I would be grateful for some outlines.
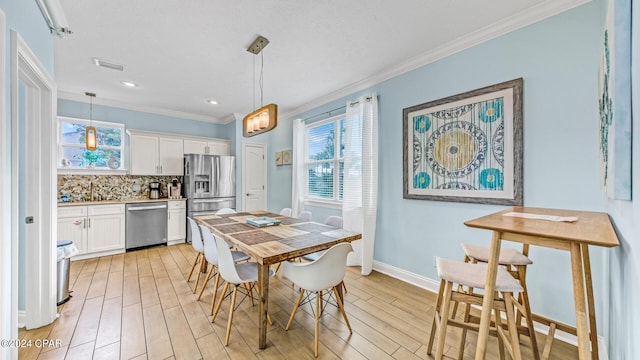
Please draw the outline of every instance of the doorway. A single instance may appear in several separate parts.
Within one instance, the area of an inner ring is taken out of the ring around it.
[[[242,148],[242,211],[266,210],[267,204],[266,194],[267,184],[266,144],[247,143],[243,143]]]
[[[29,329],[45,326],[56,319],[56,181],[56,87],[53,80],[25,42],[17,32],[11,31],[11,198],[11,309],[13,314],[11,323],[12,329],[16,329],[20,324]]]

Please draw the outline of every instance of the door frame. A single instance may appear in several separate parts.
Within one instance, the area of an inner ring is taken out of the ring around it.
[[[268,176],[267,178],[268,171],[267,166],[268,164],[267,159],[268,155],[267,150],[267,145],[262,143],[242,142],[242,188],[241,195],[242,199],[241,203],[243,212],[246,208],[246,198],[245,194],[246,184],[246,173],[247,175],[246,166],[247,162],[246,159],[247,151],[247,147],[259,147],[263,148],[264,152],[263,167],[264,171],[264,191],[265,211],[269,203],[268,202],[267,192],[268,188]]]
[[[27,197],[26,206],[30,216],[34,216],[35,222],[29,226],[30,238],[26,239],[24,263],[25,315],[24,321],[27,329],[37,328],[53,322],[56,318],[56,241],[57,229],[56,218],[57,212],[55,199],[57,194],[56,181],[57,174],[56,163],[56,134],[57,88],[55,82],[17,31],[11,30],[11,119],[12,123],[11,152],[11,192],[12,196],[11,243],[12,263],[11,267],[12,281],[12,326],[17,334],[19,259],[18,249],[19,243],[19,191],[29,191],[33,196]],[[19,133],[19,82],[25,83],[25,135]],[[21,184],[19,176],[18,152],[20,148],[20,141],[24,141],[26,152],[25,162],[26,182]]]

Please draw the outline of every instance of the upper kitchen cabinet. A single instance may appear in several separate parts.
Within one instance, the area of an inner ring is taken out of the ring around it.
[[[183,139],[179,137],[161,136],[156,134],[127,130],[130,137],[130,174],[137,175],[183,175]]]
[[[230,145],[228,140],[213,139],[184,138],[184,154],[195,154],[218,155],[229,155],[229,151]]]

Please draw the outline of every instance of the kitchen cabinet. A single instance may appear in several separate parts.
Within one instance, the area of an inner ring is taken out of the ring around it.
[[[129,173],[135,175],[183,175],[183,142],[182,138],[176,137],[164,137],[146,133],[140,133],[129,131],[130,139],[130,166]]]
[[[171,245],[179,243],[184,243],[186,239],[186,201],[182,200],[176,200],[174,201],[168,200],[167,223],[167,237],[168,245]]]
[[[74,206],[62,207],[58,209],[58,240],[71,240],[80,252],[73,258],[74,260],[120,253],[125,251],[125,204],[110,204],[106,205]]]
[[[198,139],[184,138],[184,154],[196,154],[219,155],[229,155],[229,150],[230,146],[228,141],[215,139]]]

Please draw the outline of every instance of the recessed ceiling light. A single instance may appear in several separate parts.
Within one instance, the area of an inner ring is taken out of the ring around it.
[[[121,81],[121,84],[128,87],[137,87],[138,85],[132,82],[126,81]]]
[[[119,64],[101,59],[97,58],[93,58],[92,60],[96,66],[101,67],[107,68],[119,71],[124,71],[125,66],[121,64]]]
[[[212,105],[217,105],[219,104],[218,101],[211,99],[212,100],[207,100],[208,103]]]

